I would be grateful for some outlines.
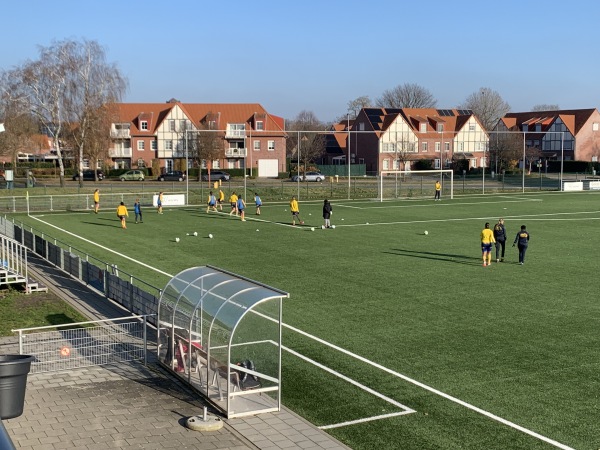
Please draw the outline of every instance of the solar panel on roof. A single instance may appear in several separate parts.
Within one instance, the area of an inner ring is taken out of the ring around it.
[[[473,114],[472,110],[468,109],[459,109],[461,110],[457,110],[460,116],[461,115],[471,115]]]
[[[444,117],[453,116],[454,114],[452,110],[446,109],[438,109],[437,112],[439,116]]]

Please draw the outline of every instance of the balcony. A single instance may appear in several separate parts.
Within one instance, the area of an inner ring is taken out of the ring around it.
[[[242,139],[246,138],[246,132],[244,129],[240,130],[231,129],[227,129],[225,133],[225,139]]]
[[[243,158],[247,156],[247,149],[245,148],[230,148],[225,150],[225,156],[228,158]]]
[[[131,158],[132,154],[131,148],[109,148],[109,157],[114,158]]]
[[[119,129],[117,130],[111,130],[110,135],[111,139],[130,139],[130,130],[128,129]]]

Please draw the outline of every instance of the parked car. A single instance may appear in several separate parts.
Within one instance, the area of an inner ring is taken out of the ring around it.
[[[300,174],[300,178],[296,175],[292,176],[292,180],[293,182],[302,181],[313,181],[320,182],[325,180],[326,179],[325,175],[319,172],[306,172],[305,174],[301,175]]]
[[[95,181],[95,177],[94,170],[84,170],[83,173],[83,180],[86,181]],[[97,179],[100,181],[104,179],[104,175],[103,171],[99,170],[96,171],[97,175]],[[78,181],[79,179],[80,174],[78,172],[74,174],[72,178],[74,181]]]
[[[172,172],[167,172],[162,174],[158,176],[158,181],[184,181],[186,177],[185,173],[181,171],[170,171]]]
[[[121,177],[119,177],[121,181],[144,181],[145,177],[144,172],[140,170],[131,170],[129,171],[124,173],[119,176]]]
[[[230,174],[226,172],[217,170],[212,170],[210,173],[210,180],[213,181],[221,180],[224,181],[228,181],[230,178]],[[202,177],[201,177],[203,181],[209,181],[209,177],[208,173],[202,175]]]

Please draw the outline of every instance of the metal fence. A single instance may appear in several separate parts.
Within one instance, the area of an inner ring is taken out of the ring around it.
[[[62,270],[81,282],[121,305],[134,314],[148,316],[150,322],[155,326],[154,318],[158,310],[158,303],[162,290],[122,270],[118,270],[115,264],[99,260],[91,255],[57,239],[51,237],[38,230],[10,220],[4,216],[0,216],[0,232],[12,238],[23,245],[28,249]]]
[[[36,357],[31,366],[31,373],[39,373],[63,371],[92,366],[114,364],[130,361],[142,361],[145,365],[147,361],[147,316],[130,316],[121,318],[75,323],[66,325],[41,327],[11,330],[18,334],[20,354],[27,354]]]

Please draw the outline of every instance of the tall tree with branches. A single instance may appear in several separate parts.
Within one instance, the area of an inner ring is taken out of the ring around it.
[[[85,138],[90,129],[91,115],[98,111],[103,111],[100,107],[105,101],[119,101],[126,84],[116,68],[105,63],[103,50],[97,43],[88,41],[80,42],[66,40],[47,47],[41,47],[39,58],[34,61],[29,61],[7,73],[4,78],[6,82],[3,93],[12,102],[18,103],[29,111],[39,122],[43,133],[50,137],[58,160],[61,187],[65,185],[63,145],[68,137],[79,147],[80,173],[85,143]]]
[[[324,153],[326,139],[323,133],[326,127],[316,116],[312,111],[303,110],[298,114],[294,120],[288,121],[287,129],[289,136],[286,143],[289,154],[296,160],[298,165],[303,165],[305,171],[308,164],[312,162]]]
[[[67,70],[67,82],[64,94],[64,102],[67,118],[70,125],[67,130],[78,151],[78,166],[80,186],[83,182],[83,162],[86,157],[90,159],[91,167],[97,169],[99,134],[105,134],[108,138],[112,121],[111,113],[114,109],[104,105],[108,105],[120,102],[128,83],[115,65],[106,63],[105,53],[101,46],[95,41],[87,41],[79,42],[66,40],[59,44],[57,49],[64,59]]]
[[[384,91],[381,96],[376,101],[376,106],[383,108],[435,108],[437,101],[431,92],[425,88],[417,84],[411,83],[406,83]]]
[[[510,111],[510,105],[502,99],[499,93],[490,88],[482,87],[480,90],[469,95],[465,101],[457,108],[462,109],[470,109],[479,120],[487,132],[493,130],[500,118]]]

